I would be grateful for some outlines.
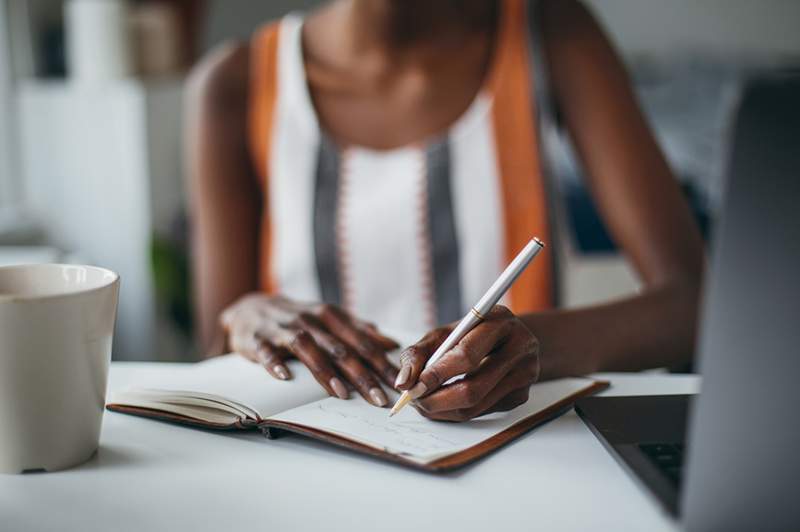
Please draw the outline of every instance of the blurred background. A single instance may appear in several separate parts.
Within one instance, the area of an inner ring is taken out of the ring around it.
[[[0,0],[0,265],[36,262],[83,262],[106,266],[122,274],[122,288],[114,356],[117,360],[192,360],[198,357],[192,341],[184,180],[182,166],[182,112],[184,79],[194,63],[214,46],[228,39],[246,39],[257,26],[291,11],[313,10],[316,0]],[[721,191],[728,128],[743,80],[756,73],[800,63],[800,0],[584,0],[601,20],[626,61],[642,105],[706,235],[713,226]],[[634,292],[638,281],[607,236],[582,183],[581,172],[566,141],[556,138],[551,147],[556,157],[567,229],[559,237],[566,254],[561,290],[566,306],[582,305]]]

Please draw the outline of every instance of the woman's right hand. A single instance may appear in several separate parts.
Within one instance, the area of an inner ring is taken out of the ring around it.
[[[285,381],[292,377],[284,361],[294,355],[306,365],[316,379],[330,395],[344,399],[349,397],[348,389],[342,379],[348,382],[369,402],[377,406],[387,406],[388,399],[380,384],[380,380],[392,387],[398,371],[388,360],[385,352],[398,348],[397,343],[378,332],[374,326],[356,319],[340,308],[331,305],[299,303],[280,296],[253,293],[244,296],[221,313],[221,324],[228,336],[228,348],[261,365],[274,377]]]

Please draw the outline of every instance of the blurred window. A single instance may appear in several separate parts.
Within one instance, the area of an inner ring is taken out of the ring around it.
[[[13,152],[11,144],[15,122],[13,111],[11,87],[10,45],[8,29],[7,6],[6,0],[0,0],[0,208],[7,207],[15,201],[16,197]]]

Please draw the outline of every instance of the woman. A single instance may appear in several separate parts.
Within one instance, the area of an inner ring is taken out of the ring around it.
[[[630,370],[686,364],[691,357],[703,256],[701,240],[678,187],[639,110],[621,62],[589,12],[575,0],[543,0],[539,14],[552,94],[585,168],[593,197],[614,239],[636,267],[645,287],[636,297],[578,310],[553,309],[553,273],[547,261],[536,262],[515,284],[506,301],[438,363],[423,371],[424,363],[450,329],[446,324],[458,319],[532,235],[548,239],[548,217],[538,152],[527,43],[526,4],[520,1],[337,0],[301,19],[293,15],[258,32],[251,44],[224,45],[197,68],[192,78],[189,151],[194,218],[197,308],[203,345],[213,355],[228,347],[263,365],[275,378],[289,379],[286,357],[297,356],[331,395],[347,398],[350,385],[374,405],[385,406],[388,399],[380,383],[414,391],[416,409],[432,419],[461,420],[514,407],[527,400],[529,385],[537,380],[605,370]],[[385,356],[396,344],[362,319],[373,321],[386,331],[432,331],[402,353],[400,375]],[[440,386],[452,376],[469,374],[456,384]]]

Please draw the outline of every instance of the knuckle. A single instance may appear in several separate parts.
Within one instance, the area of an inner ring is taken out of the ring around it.
[[[474,371],[480,366],[480,360],[473,360],[468,351],[459,350],[461,351],[450,351],[439,360],[443,367],[439,372],[445,380],[453,376]]]
[[[257,329],[252,333],[255,340],[261,342],[265,342],[270,341],[271,336],[269,330],[263,329]]]
[[[538,359],[527,359],[522,361],[513,368],[510,373],[514,375],[521,385],[528,386],[531,384],[535,383],[538,378],[539,368]]]
[[[535,336],[531,334],[527,334],[523,344],[524,351],[529,355],[535,355],[539,353],[540,348],[540,344],[539,340]]]
[[[375,360],[381,357],[381,353],[377,347],[374,342],[373,342],[367,338],[360,338],[356,345],[356,350],[360,357],[366,360]]]
[[[500,318],[507,318],[513,315],[512,311],[507,307],[503,305],[495,305],[489,313],[491,317]]]
[[[353,358],[349,350],[342,344],[338,342],[332,342],[332,345],[330,347],[330,354],[333,359],[341,361],[346,361]]]
[[[252,336],[246,335],[235,335],[231,340],[231,346],[234,351],[240,354],[253,355],[257,352],[257,344]]]
[[[482,394],[480,388],[472,382],[466,382],[459,385],[460,387],[460,392],[463,398],[463,402],[468,406],[473,406],[477,404],[482,398]]]
[[[375,357],[374,359],[370,359],[366,361],[366,365],[374,369],[377,373],[382,374],[388,374],[392,371],[392,366],[386,358],[380,357]]]
[[[294,336],[291,342],[292,347],[302,348],[310,345],[313,340],[311,334],[304,330],[299,330],[294,333]]]
[[[267,350],[262,347],[258,349],[257,353],[257,357],[261,360],[266,364],[270,364],[281,361],[280,360],[273,351]]]
[[[538,380],[540,371],[540,364],[537,358],[527,365],[527,379],[530,383],[534,383]]]
[[[453,358],[459,368],[462,368],[466,371],[471,371],[478,368],[478,357],[473,355],[472,350],[465,346],[461,345],[458,345],[449,351],[448,358]]]
[[[326,316],[330,316],[333,308],[331,304],[325,303],[321,303],[315,307],[314,312],[317,316],[325,317]]]
[[[259,306],[266,304],[269,304],[270,300],[269,296],[256,292],[252,292],[241,296],[235,300],[233,304],[228,308],[232,310],[237,310],[241,308],[247,308]]]
[[[525,352],[526,355],[532,355],[539,352],[539,341],[534,335],[530,334],[525,334],[521,340],[521,350]]]
[[[530,332],[526,327],[517,327],[509,337],[509,345],[513,350],[515,352],[521,352],[528,356],[538,354],[540,347],[540,343],[537,337]]]
[[[414,357],[410,350],[405,350],[401,355],[399,361],[401,365],[409,365],[413,366],[414,361]]]
[[[417,346],[412,346],[407,349],[401,354],[400,359],[401,364],[405,364],[415,366],[419,364],[423,358]]]
[[[383,376],[391,383],[396,379],[397,375],[397,371],[391,364],[387,364],[382,370]]]
[[[444,381],[444,377],[439,368],[435,364],[430,367],[426,369],[427,374],[428,378],[428,388],[434,387],[439,385]]]
[[[361,337],[359,343],[360,348],[365,356],[370,356],[376,353],[380,350],[379,346],[371,339],[367,336],[359,333]]]
[[[368,390],[372,388],[375,384],[373,380],[362,374],[358,374],[353,380],[353,385],[357,388],[361,390]]]

